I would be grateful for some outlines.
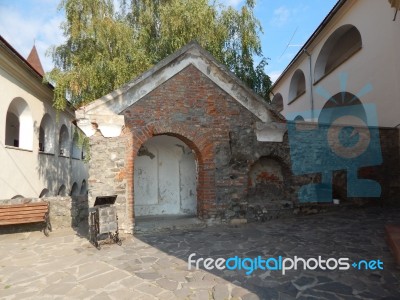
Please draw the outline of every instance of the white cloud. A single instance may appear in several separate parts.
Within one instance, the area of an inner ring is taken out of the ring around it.
[[[277,80],[282,73],[282,71],[270,71],[272,72],[268,72],[268,76],[269,76],[273,84],[276,80]]]
[[[287,7],[283,6],[281,6],[273,11],[273,18],[270,23],[273,26],[280,27],[284,25],[288,20],[290,16],[290,11]]]
[[[229,6],[231,6],[235,8],[239,7],[239,5],[244,1],[242,0],[223,0],[221,1],[224,5]]]
[[[60,24],[62,20],[62,16],[56,14],[55,9],[54,10],[54,14],[42,14],[44,15],[39,17],[37,13],[33,13],[27,16],[23,15],[17,8],[12,6],[0,5],[0,33],[22,56],[26,58],[32,48],[34,41],[45,72],[52,70],[53,64],[51,58],[46,56],[45,54],[48,48],[53,45],[57,45],[63,42],[62,32],[60,28]],[[49,4],[45,2],[44,4]]]

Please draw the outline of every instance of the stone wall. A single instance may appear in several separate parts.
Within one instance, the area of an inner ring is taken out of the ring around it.
[[[64,197],[56,196],[58,197],[34,198],[24,198],[0,200],[0,205],[5,205],[27,203],[31,203],[43,201],[49,202],[50,206],[50,221],[52,230],[71,228],[77,229],[82,229],[83,233],[87,231],[88,217],[88,205],[87,196],[68,196]],[[37,230],[41,228],[41,225],[27,224],[25,225],[13,225],[0,227],[0,232],[26,231],[33,230]]]
[[[381,187],[381,196],[373,198],[377,201],[389,203],[396,199],[400,189],[398,181],[400,173],[398,166],[400,161],[398,153],[399,149],[399,133],[397,129],[393,128],[371,128],[368,130],[364,128],[357,128],[360,140],[370,141],[363,146],[361,142],[356,144],[361,147],[347,145],[351,149],[355,149],[346,153],[346,149],[342,146],[339,138],[334,138],[333,132],[339,132],[342,127],[334,126],[321,126],[317,129],[316,124],[304,123],[298,123],[297,126],[301,134],[291,141],[291,146],[293,146],[292,142],[304,145],[291,150],[291,156],[292,160],[297,166],[292,164],[292,170],[300,167],[307,173],[313,175],[313,182],[321,182],[321,170],[332,170],[333,196],[344,201],[356,200],[366,198],[361,195],[352,197],[348,197],[347,183],[349,171],[353,171],[356,177],[362,179],[370,179],[379,183]],[[372,182],[363,187],[359,187],[356,193],[362,193],[364,189],[369,195],[373,195]],[[343,151],[342,156],[333,154],[336,151]],[[350,153],[353,157],[344,158]],[[302,176],[294,176],[298,179]],[[329,129],[331,133],[327,133]]]
[[[126,134],[117,138],[104,138],[99,132],[90,139],[90,144],[91,158],[89,162],[88,195],[89,207],[93,207],[96,197],[100,196],[117,195],[116,204],[120,224],[125,228],[128,219],[127,212],[127,196],[128,194],[127,183],[129,179],[127,172],[130,169],[127,165],[126,156],[133,150],[129,150],[129,140]]]
[[[277,158],[272,144],[267,148],[263,147],[264,143],[259,143],[254,150],[265,155],[251,167],[249,174],[249,187],[247,197],[238,201],[232,201],[230,205],[220,216],[223,221],[238,224],[245,222],[264,221],[284,216],[290,216],[300,214],[313,214],[333,210],[339,210],[362,205],[400,205],[398,195],[400,191],[399,175],[399,131],[394,128],[379,128],[379,142],[382,159],[381,163],[374,166],[367,166],[356,168],[359,178],[376,180],[380,185],[382,190],[380,197],[348,197],[347,192],[347,171],[343,170],[333,171],[333,198],[340,199],[340,206],[332,203],[299,203],[298,192],[303,185],[321,182],[321,174],[317,172],[304,175],[293,175],[292,168],[292,159],[284,154],[289,154],[287,135],[284,143],[280,144],[280,154],[284,159]],[[327,140],[321,135],[319,139],[315,139],[315,132],[310,131],[316,129],[316,124],[300,123],[297,127],[306,134],[302,138],[306,146],[306,154],[310,155],[311,152],[322,153],[327,147]],[[294,152],[290,153],[303,164],[308,163],[303,152]],[[329,158],[322,155],[317,155],[314,160],[323,167]],[[330,140],[331,147],[339,141]]]

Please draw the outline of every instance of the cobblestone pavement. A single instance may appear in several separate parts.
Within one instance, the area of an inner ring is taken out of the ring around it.
[[[388,222],[400,222],[400,209],[369,208],[271,221],[264,223],[235,226],[215,226],[202,229],[180,230],[148,233],[125,237],[122,246],[105,244],[99,252],[85,239],[69,231],[54,231],[48,239],[40,232],[5,234],[0,236],[0,299],[246,299],[400,299],[400,270],[395,268],[393,259],[384,240],[384,225]],[[283,276],[280,271],[267,271],[257,270],[247,277],[244,270],[236,271],[224,270],[214,271],[194,270],[188,271],[187,260],[190,253],[195,253],[200,257],[226,258],[231,256],[264,257],[278,256],[289,257],[349,257],[351,261],[363,259],[380,259],[384,264],[384,270],[357,270],[351,267],[348,271],[290,270]]]

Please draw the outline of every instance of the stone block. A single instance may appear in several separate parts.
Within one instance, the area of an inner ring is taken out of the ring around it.
[[[241,219],[235,218],[237,219],[231,219],[230,222],[231,225],[240,225],[245,224],[247,223],[247,219]]]

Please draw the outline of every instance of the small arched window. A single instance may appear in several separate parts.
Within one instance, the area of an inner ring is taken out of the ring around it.
[[[298,97],[302,95],[306,91],[305,78],[303,71],[299,69],[297,69],[294,73],[291,80],[289,90],[289,99],[288,97],[289,102],[293,101],[294,100]]]
[[[66,189],[65,185],[63,185],[65,184],[61,185],[58,191],[57,195],[62,196],[67,196]]]
[[[80,195],[86,195],[87,191],[87,187],[86,180],[83,180],[82,183],[80,191]]]
[[[275,94],[271,102],[271,105],[279,112],[283,110],[283,98],[281,94],[280,93],[276,93],[278,94]]]
[[[297,115],[294,119],[295,122],[304,122],[305,121],[304,117],[300,116],[302,115]]]
[[[70,196],[75,196],[79,195],[79,191],[78,184],[75,182],[74,182],[71,189]]]
[[[12,146],[30,150],[32,150],[33,140],[33,121],[30,109],[26,101],[21,98],[15,98],[10,104],[7,113],[6,117],[5,140],[5,145]]]
[[[44,188],[41,192],[39,196],[39,198],[47,197],[49,193],[49,190],[46,188]]]
[[[87,153],[88,155],[87,149],[83,146],[82,145],[81,158],[81,159],[86,160],[87,158]]]
[[[43,117],[40,125],[39,136],[39,150],[40,152],[49,153],[54,153],[54,124],[49,114],[46,113]]]
[[[75,128],[73,136],[72,145],[72,158],[79,159],[81,159],[81,155],[82,151],[81,147],[79,145],[79,133],[77,128]]]
[[[317,59],[315,67],[314,76],[315,81],[317,81],[332,71],[341,64],[362,47],[362,40],[361,35],[358,29],[352,25],[348,24],[340,27],[333,32],[331,36],[327,39],[320,52]]]
[[[70,144],[69,143],[69,134],[66,125],[62,125],[60,130],[59,137],[59,155],[61,156],[68,157],[69,155],[69,148]]]

